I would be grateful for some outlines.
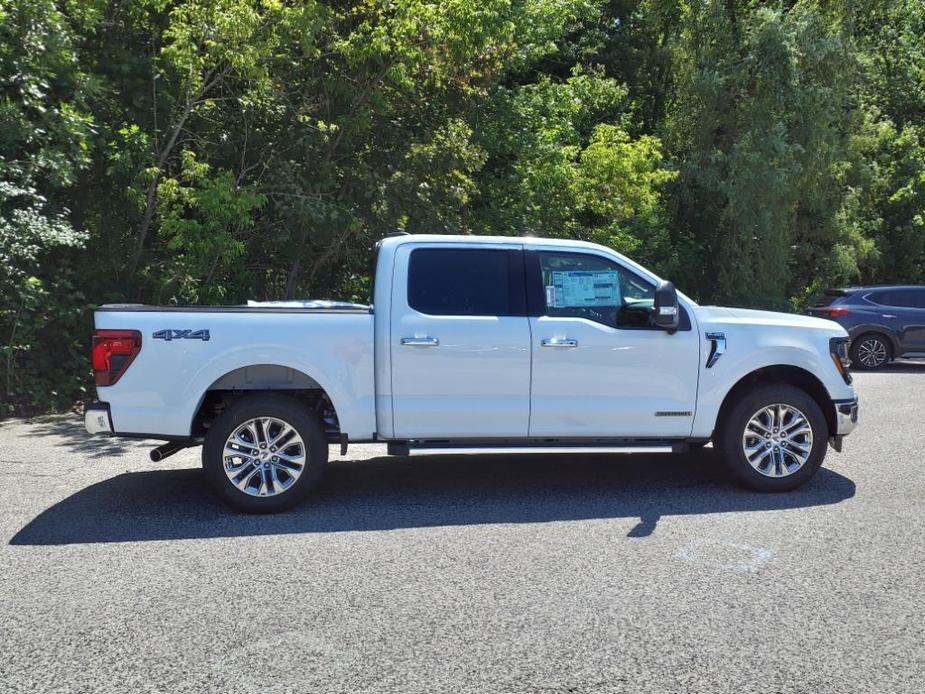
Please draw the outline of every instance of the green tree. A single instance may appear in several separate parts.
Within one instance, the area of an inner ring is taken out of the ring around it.
[[[90,163],[89,150],[94,124],[86,104],[94,88],[92,78],[83,70],[75,47],[77,26],[50,0],[27,0],[0,3],[0,240],[0,386],[2,414],[15,406],[34,407],[67,400],[83,382],[75,328],[82,325],[83,296],[76,289],[68,250],[82,247],[87,235],[70,224],[66,190]],[[44,348],[44,344],[55,344],[54,354]]]
[[[855,154],[852,170],[853,221],[874,246],[874,251],[862,267],[862,278],[870,283],[925,282],[925,103],[925,7],[922,3],[903,0],[890,0],[886,2],[864,2],[851,6],[843,21],[859,47],[858,58],[863,70],[858,92],[863,109],[863,118],[854,136]]]
[[[0,411],[63,408],[82,395],[89,373],[86,356],[92,305],[109,301],[214,302],[305,296],[369,299],[371,248],[388,231],[542,235],[593,240],[634,255],[701,300],[795,309],[824,285],[858,281],[925,281],[925,6],[918,0],[702,0],[350,0],[346,2],[262,0],[0,0]]]
[[[678,98],[666,125],[674,156],[683,162],[674,196],[674,232],[694,256],[686,260],[689,274],[681,284],[705,299],[782,308],[811,281],[842,282],[858,277],[860,262],[871,248],[842,217],[847,194],[846,177],[855,112],[851,94],[855,71],[852,55],[836,28],[827,25],[819,14],[804,5],[775,9],[750,3],[708,2],[687,7],[679,46]]]

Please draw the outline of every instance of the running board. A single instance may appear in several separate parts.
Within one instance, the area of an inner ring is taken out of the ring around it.
[[[451,445],[438,445],[395,443],[388,443],[388,454],[398,456],[455,455],[527,454],[598,454],[683,453],[689,450],[689,444],[682,442],[668,444],[650,445],[557,445],[553,446],[527,445],[485,445],[481,446]]]

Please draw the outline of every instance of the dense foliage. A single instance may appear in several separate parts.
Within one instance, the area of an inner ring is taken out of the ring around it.
[[[312,296],[368,300],[370,249],[388,231],[557,236],[595,240],[646,262],[700,301],[795,309],[822,286],[848,282],[925,281],[925,5],[919,0],[831,0],[765,3],[754,0],[170,0],[0,0],[0,413],[64,408],[80,398],[88,380],[87,345],[94,304],[115,301],[205,303]]]

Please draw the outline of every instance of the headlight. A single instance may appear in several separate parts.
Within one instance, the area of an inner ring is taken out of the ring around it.
[[[848,338],[832,338],[829,343],[830,347],[830,355],[836,367],[846,383],[847,384],[852,384],[852,378],[848,369],[850,362],[848,354],[848,346],[849,342]]]

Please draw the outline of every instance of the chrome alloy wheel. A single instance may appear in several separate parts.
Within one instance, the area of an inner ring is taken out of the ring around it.
[[[251,496],[268,497],[283,493],[297,481],[306,464],[306,449],[302,439],[294,427],[281,419],[270,417],[262,417],[248,420],[235,429],[226,441],[223,452],[223,466],[226,476],[237,489]]]
[[[742,443],[743,452],[751,467],[763,475],[776,478],[786,477],[798,471],[808,460],[813,447],[813,432],[811,424],[805,414],[793,406],[785,404],[773,404],[763,408],[753,415],[746,426],[743,434]]]
[[[859,361],[865,366],[869,368],[877,368],[883,365],[887,360],[888,356],[886,344],[878,338],[872,337],[864,340],[859,344],[856,351]]]

